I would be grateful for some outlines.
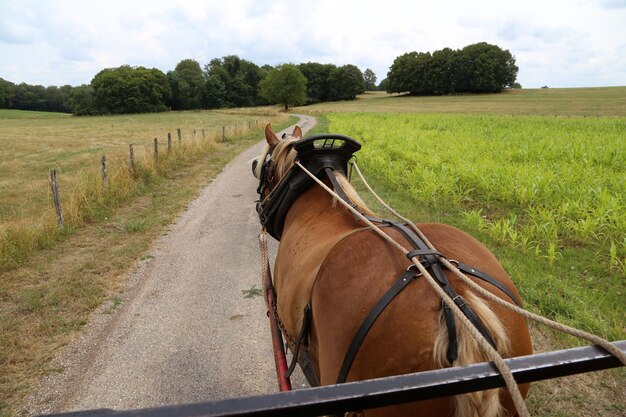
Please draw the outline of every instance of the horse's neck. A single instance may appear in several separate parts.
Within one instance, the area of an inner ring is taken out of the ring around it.
[[[343,231],[353,230],[355,227],[359,227],[354,218],[341,204],[334,202],[334,198],[319,186],[315,185],[308,190],[295,200],[286,217],[283,235],[288,234],[295,233],[300,235],[304,233],[313,233],[318,237],[323,239],[328,232],[333,235],[342,234]]]

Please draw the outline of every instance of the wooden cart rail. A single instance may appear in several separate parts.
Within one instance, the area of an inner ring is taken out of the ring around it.
[[[190,417],[205,416],[209,417],[260,416],[316,416],[358,410],[429,399],[504,386],[504,381],[491,363],[482,363],[464,367],[457,367],[385,378],[264,395],[191,404],[177,405],[135,410],[119,411],[104,409],[75,412],[55,415],[66,417],[90,416],[99,417],[166,417]],[[589,346],[513,358],[506,360],[517,382],[526,383],[622,366],[621,362],[601,348]],[[626,340],[612,343],[626,353]]]

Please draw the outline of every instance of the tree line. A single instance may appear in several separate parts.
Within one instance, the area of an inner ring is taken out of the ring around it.
[[[114,114],[239,107],[273,104],[280,104],[285,107],[329,101],[350,100],[365,91],[378,89],[392,93],[408,93],[414,95],[462,93],[492,93],[510,87],[520,87],[516,82],[518,69],[510,52],[484,42],[467,46],[460,50],[445,49],[433,52],[410,52],[396,57],[386,77],[377,87],[375,73],[369,68],[362,72],[357,66],[349,64],[341,66],[311,62],[296,64],[284,64],[273,67],[268,65],[260,66],[234,55],[214,59],[204,66],[192,59],[185,59],[179,62],[174,69],[165,73],[158,69],[125,65],[115,68],[104,69],[94,76],[91,82],[80,86],[44,87],[39,85],[15,84],[0,78],[0,108],[68,112],[78,115]]]
[[[118,114],[167,111],[172,110],[209,109],[275,104],[298,105],[326,101],[349,100],[364,92],[366,88],[374,88],[376,79],[372,70],[367,69],[364,75],[356,65],[337,66],[333,64],[304,63],[296,65],[286,64],[273,67],[266,65],[261,67],[235,55],[212,60],[202,68],[198,62],[192,59],[185,59],[179,62],[174,69],[165,73],[158,69],[123,65],[119,67],[105,69],[96,74],[90,83],[79,86],[45,87],[37,85],[15,84],[0,78],[0,108],[68,112],[78,115]],[[293,68],[305,80],[296,87],[302,91],[294,98],[289,98],[287,103],[268,86],[261,88],[264,79],[283,81],[279,76],[286,68]]]
[[[455,93],[492,93],[499,92],[506,88],[522,88],[516,81],[518,70],[513,55],[507,50],[503,50],[497,46],[483,42],[469,45],[457,51],[447,48],[433,52],[410,52],[397,57],[390,68],[387,78],[381,82],[383,89],[390,93],[408,93],[412,95],[439,95]]]

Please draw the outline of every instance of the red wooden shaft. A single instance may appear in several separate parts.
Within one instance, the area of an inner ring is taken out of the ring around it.
[[[277,375],[279,388],[280,391],[291,391],[292,389],[290,378],[286,376],[288,368],[281,331],[278,325],[277,319],[272,311],[268,311],[268,316],[270,325],[274,357]],[[272,289],[267,289],[266,292],[267,305],[270,306],[274,305],[274,294]]]

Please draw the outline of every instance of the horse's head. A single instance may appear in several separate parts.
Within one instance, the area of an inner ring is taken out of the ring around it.
[[[296,153],[292,148],[293,143],[302,138],[303,134],[301,128],[297,126],[294,129],[292,135],[283,135],[283,139],[279,139],[272,129],[272,125],[268,123],[265,128],[265,135],[266,143],[260,156],[253,160],[252,165],[252,172],[259,181],[258,191],[260,195],[260,199],[263,199],[272,191],[295,162]]]

